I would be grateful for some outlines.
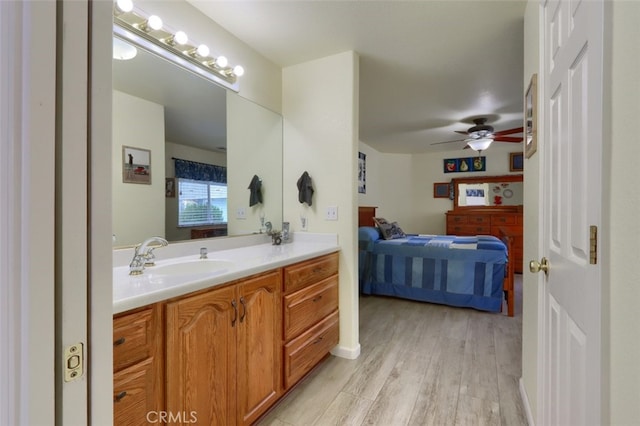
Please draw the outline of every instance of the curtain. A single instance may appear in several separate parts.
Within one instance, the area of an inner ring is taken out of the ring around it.
[[[175,168],[175,177],[178,178],[206,181],[221,183],[227,183],[227,168],[225,167],[191,161],[174,158]]]

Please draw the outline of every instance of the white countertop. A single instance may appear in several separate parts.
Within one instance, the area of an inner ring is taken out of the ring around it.
[[[121,265],[113,266],[113,313],[116,314],[157,302],[226,283],[231,281],[305,260],[338,251],[337,236],[333,235],[296,234],[292,242],[276,246],[266,243],[230,249],[214,250],[209,249],[208,260],[230,261],[230,266],[211,272],[198,272],[180,275],[161,274],[154,272],[154,268],[189,261],[199,261],[199,247],[202,243],[195,242],[187,244],[192,244],[191,255],[162,259],[160,255],[164,248],[158,248],[155,252],[158,258],[155,266],[145,268],[144,274],[135,276],[129,275],[129,267]]]

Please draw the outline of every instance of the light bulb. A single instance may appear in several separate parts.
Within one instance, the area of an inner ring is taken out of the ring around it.
[[[173,41],[176,43],[180,45],[184,45],[188,42],[188,38],[186,33],[183,31],[177,31],[173,37]]]
[[[224,56],[219,56],[215,61],[215,65],[221,67],[219,68],[223,68],[227,66],[228,64],[228,59]]]
[[[122,13],[127,13],[132,11],[133,9],[133,4],[132,0],[117,0],[116,2],[116,6],[118,10]]]
[[[126,60],[133,59],[137,54],[137,49],[132,45],[118,38],[114,37],[113,40],[113,58],[119,60]]]
[[[160,17],[156,15],[151,15],[147,20],[147,22],[145,26],[151,29],[156,31],[161,29],[163,25],[163,23]]]
[[[482,139],[478,139],[472,140],[467,143],[469,147],[476,151],[481,151],[485,150],[490,146],[493,141],[493,139],[485,138],[480,138]]]
[[[209,55],[210,51],[207,45],[202,44],[198,46],[196,50],[197,55],[201,56],[202,57],[206,57]]]
[[[233,73],[238,77],[242,76],[244,73],[244,69],[242,66],[238,65],[236,65],[233,69]]]

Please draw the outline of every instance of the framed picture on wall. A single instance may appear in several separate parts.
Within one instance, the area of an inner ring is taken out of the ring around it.
[[[537,150],[537,74],[533,74],[531,80],[524,97],[524,110],[525,114],[524,123],[525,145],[525,152],[526,158],[530,158]]]
[[[524,160],[522,152],[512,152],[511,154],[510,152],[509,170],[512,172],[519,171],[523,171],[524,165],[523,159]]]
[[[358,155],[358,192],[363,194],[366,193],[366,154],[359,152]]]
[[[127,146],[123,146],[123,182],[126,183],[147,184],[151,184],[151,151],[146,149],[136,148]]]
[[[176,182],[175,178],[164,178],[166,179],[165,186],[165,196],[168,198],[175,198],[175,194],[176,188],[175,189],[176,183]]]
[[[434,192],[433,197],[436,198],[449,198],[450,184],[449,182],[446,182],[442,183],[434,183]]]

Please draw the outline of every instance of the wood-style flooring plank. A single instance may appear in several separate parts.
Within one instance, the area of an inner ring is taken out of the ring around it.
[[[363,422],[373,402],[373,401],[355,396],[344,392],[340,392],[322,415],[316,420],[315,425],[319,426],[330,425],[361,425]]]
[[[419,392],[423,377],[415,373],[414,368],[404,368],[399,362],[388,376],[387,380],[372,405],[363,423],[365,425],[378,425],[382,426],[395,425],[399,426],[407,424],[411,416],[412,411]]]
[[[458,406],[456,414],[455,423],[458,426],[501,426],[500,411],[500,404],[496,401],[489,401],[465,395],[460,395],[458,402]]]
[[[454,424],[461,379],[465,340],[441,336],[438,340],[422,384],[408,425],[450,425]]]

